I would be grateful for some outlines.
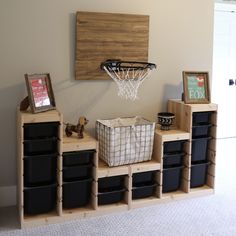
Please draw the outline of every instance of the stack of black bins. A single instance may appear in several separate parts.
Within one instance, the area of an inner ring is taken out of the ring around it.
[[[156,177],[157,171],[147,171],[149,172],[134,173],[132,177],[132,199],[138,199],[150,197],[155,195],[157,183],[156,182]]]
[[[181,184],[181,180],[183,165],[183,157],[185,154],[184,150],[184,146],[185,140],[180,140],[182,141],[176,141],[164,142],[163,163],[163,180],[162,191],[163,193],[175,191],[179,189]]]
[[[45,213],[49,212],[54,209],[56,204],[57,180],[56,176],[57,171],[58,141],[58,132],[59,122],[48,122],[46,123],[34,123],[24,124],[24,213],[32,215]]]
[[[95,150],[83,150],[85,151],[67,152],[63,153],[63,197],[62,201],[63,205],[63,208],[72,208],[83,207],[89,204],[91,198],[92,184],[92,173],[93,161]]]
[[[125,184],[125,178],[128,176],[124,175],[120,175],[118,176],[106,177],[98,179],[98,205],[104,205],[116,203],[121,202],[124,200],[125,192],[126,191]]]
[[[212,124],[210,123],[211,117],[212,112],[194,112],[193,114],[192,139],[192,144],[191,165],[191,177],[190,186],[191,188],[203,186],[206,182],[207,171],[209,163],[209,161],[207,157],[207,153],[209,142],[211,138],[210,135],[210,131]]]

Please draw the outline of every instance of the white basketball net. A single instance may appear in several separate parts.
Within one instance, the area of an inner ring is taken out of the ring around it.
[[[138,91],[139,87],[145,79],[149,76],[151,72],[151,68],[140,69],[128,68],[122,68],[116,69],[110,68],[108,69],[105,65],[103,68],[111,78],[115,81],[118,86],[118,96],[119,96],[126,99],[134,100],[138,99]]]

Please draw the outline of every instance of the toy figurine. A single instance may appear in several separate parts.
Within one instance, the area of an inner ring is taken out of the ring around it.
[[[83,116],[79,118],[78,123],[77,125],[73,125],[68,123],[66,125],[65,132],[67,137],[70,137],[74,131],[75,132],[78,133],[78,138],[81,139],[85,136],[83,134],[84,130],[84,126],[88,123],[88,120]]]

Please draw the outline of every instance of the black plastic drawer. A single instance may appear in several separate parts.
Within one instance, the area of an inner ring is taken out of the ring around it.
[[[196,125],[192,127],[192,137],[195,138],[205,137],[209,136],[210,132],[210,128],[213,126],[210,124],[202,124],[200,125]]]
[[[172,167],[177,166],[182,166],[183,160],[183,156],[186,154],[182,152],[183,153],[178,153],[164,154],[163,160],[163,164],[164,168]]]
[[[192,139],[192,152],[191,159],[192,163],[200,161],[206,161],[207,159],[207,153],[209,141],[211,140],[211,137],[205,137],[207,138]]]
[[[27,214],[32,214],[32,215],[45,213],[49,212],[55,208],[56,203],[57,199],[56,200],[57,192],[57,188],[56,183],[52,185],[43,186],[28,188],[24,188],[24,213]]]
[[[140,185],[142,184],[138,185],[140,186],[134,187],[132,189],[132,199],[135,199],[146,198],[154,195],[155,193],[156,188],[157,184],[156,183],[152,183],[147,185],[145,184]]]
[[[56,153],[58,148],[57,141],[58,141],[57,138],[48,138],[46,139],[26,140],[24,142],[24,155],[29,155],[27,156],[34,155],[47,154]]]
[[[120,175],[122,176],[117,176],[109,177],[99,178],[98,181],[98,187],[99,191],[103,192],[112,188],[115,189],[120,189],[124,188],[124,183],[125,175]]]
[[[112,190],[109,192],[99,192],[98,195],[98,205],[104,205],[116,203],[123,201],[124,199],[125,188],[117,190]]]
[[[57,153],[52,155],[28,156],[24,157],[24,185],[29,187],[32,186],[42,185],[55,183],[56,182],[57,162]]]
[[[95,151],[96,150],[85,150],[85,151],[67,152],[63,153],[63,166],[71,166],[80,165],[91,164],[93,163],[93,159]]]
[[[24,138],[25,140],[34,139],[46,138],[53,137],[58,137],[58,132],[59,122],[46,122],[44,123],[34,123],[24,124]]]
[[[210,123],[210,120],[212,112],[194,112],[192,116],[193,120],[193,125],[198,125],[204,123]]]
[[[133,186],[137,186],[144,183],[153,183],[155,179],[155,174],[158,172],[156,171],[148,171],[146,172],[134,173],[132,177],[132,184]]]
[[[176,141],[164,142],[164,154],[171,153],[175,153],[179,152],[177,153],[183,152],[183,147],[185,140],[180,140],[182,141]]]
[[[210,162],[204,162],[202,163],[198,163],[191,166],[191,173],[190,186],[191,188],[203,186],[206,182],[207,173]]]
[[[91,164],[89,165],[83,165],[75,166],[63,167],[63,181],[71,181],[78,180],[87,179],[92,177],[92,166]]]
[[[63,185],[63,201],[62,199],[63,207],[66,208],[70,208],[81,207],[85,206],[89,203],[91,198],[92,184],[92,180],[91,178],[89,179],[71,182],[64,182]]]
[[[168,192],[175,191],[179,189],[181,182],[181,178],[183,166],[179,166],[181,167],[176,167],[163,169],[163,187],[162,191],[163,193]]]

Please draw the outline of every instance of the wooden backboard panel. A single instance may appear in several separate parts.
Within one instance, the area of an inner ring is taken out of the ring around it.
[[[149,23],[149,16],[145,15],[121,14],[87,12],[77,12],[76,19],[76,47],[75,76],[76,80],[92,80],[111,79],[100,67],[100,64],[108,59],[119,59],[129,61],[142,61],[147,62],[148,58]]]

